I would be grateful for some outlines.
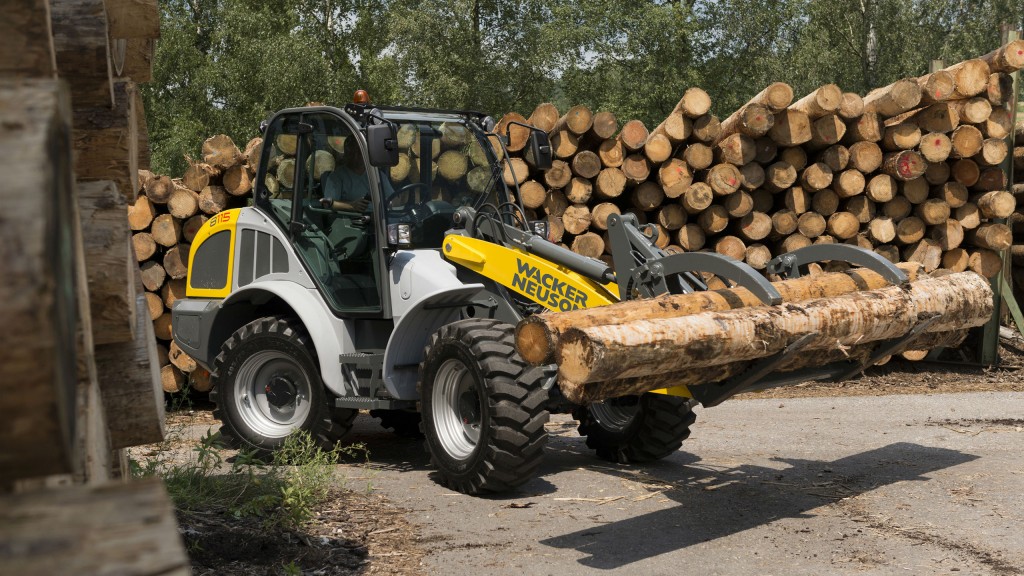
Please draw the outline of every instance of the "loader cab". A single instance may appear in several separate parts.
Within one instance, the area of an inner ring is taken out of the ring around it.
[[[389,315],[387,278],[389,257],[399,250],[440,249],[446,232],[453,227],[453,216],[459,207],[470,206],[479,210],[487,204],[498,209],[509,201],[493,145],[474,120],[462,113],[384,107],[372,120],[369,106],[349,106],[344,110],[328,107],[292,109],[279,112],[265,124],[263,148],[255,192],[255,204],[286,232],[302,263],[337,316],[378,317]],[[365,126],[382,120],[394,129],[397,160],[393,166],[373,166],[369,161]]]
[[[255,195],[255,204],[285,231],[307,271],[319,287],[330,307],[340,316],[371,317],[380,316],[385,309],[385,297],[380,279],[386,277],[381,249],[381,238],[371,207],[380,200],[373,172],[364,158],[362,138],[355,123],[338,110],[327,108],[308,108],[285,111],[275,116],[265,127],[264,142]]]

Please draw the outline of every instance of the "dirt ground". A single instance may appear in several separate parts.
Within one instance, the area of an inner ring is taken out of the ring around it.
[[[428,542],[421,542],[421,530],[406,520],[404,511],[370,488],[354,485],[349,477],[347,485],[336,488],[328,502],[317,510],[316,519],[299,530],[269,529],[259,520],[192,513],[179,513],[179,523],[197,575],[306,574],[340,575],[371,574],[417,575],[426,573],[422,562]],[[837,384],[808,384],[744,395],[748,397],[792,398],[803,397],[860,396],[986,391],[1024,391],[1024,378],[1013,376],[1024,367],[1024,357],[1003,349],[1001,366],[989,369],[960,363],[891,361],[887,365],[871,368],[862,378]],[[169,428],[185,423],[207,425],[215,430],[218,426],[203,398],[194,398],[192,408],[169,415]],[[230,451],[225,451],[225,458],[230,458]]]

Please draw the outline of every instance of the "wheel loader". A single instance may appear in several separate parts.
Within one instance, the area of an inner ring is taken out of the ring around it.
[[[549,413],[572,413],[587,444],[602,458],[622,462],[647,462],[675,453],[689,434],[698,402],[710,406],[743,391],[811,379],[848,377],[907,344],[912,335],[884,342],[856,362],[833,362],[796,375],[775,375],[782,359],[797,352],[797,346],[751,366],[714,387],[661,384],[651,379],[643,392],[576,402],[561,392],[557,360],[526,361],[516,348],[515,327],[524,318],[562,314],[648,298],[706,292],[709,274],[743,289],[765,306],[781,305],[783,297],[764,276],[741,262],[713,253],[668,254],[654,245],[655,232],[625,213],[609,219],[610,264],[575,253],[546,239],[546,222],[528,222],[514,185],[510,190],[501,174],[510,129],[530,130],[526,156],[537,170],[549,168],[553,155],[545,134],[527,125],[509,126],[496,135],[494,119],[476,112],[377,106],[362,98],[341,108],[325,106],[280,110],[261,124],[264,140],[251,206],[213,215],[191,244],[186,297],[173,307],[173,337],[178,346],[210,372],[223,438],[260,451],[273,451],[298,429],[329,446],[349,431],[359,410],[367,410],[397,432],[422,434],[441,483],[467,494],[509,490],[531,478],[541,462]],[[908,281],[904,272],[876,254],[851,246],[814,246],[774,259],[771,271],[786,276],[817,260],[845,261],[872,271],[896,286]],[[467,151],[475,166],[467,177],[449,179],[438,165],[447,149]],[[400,164],[399,149],[412,151]]]

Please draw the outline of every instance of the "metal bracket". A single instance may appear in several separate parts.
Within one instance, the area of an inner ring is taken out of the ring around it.
[[[690,252],[692,253],[673,254],[636,268],[631,275],[635,285],[642,285],[681,273],[708,272],[721,278],[729,280],[747,289],[766,305],[777,305],[782,303],[783,298],[776,288],[763,276],[747,264],[724,255],[710,252]]]
[[[713,407],[739,393],[743,392],[752,387],[773,371],[791,356],[804,348],[814,338],[815,334],[806,334],[789,345],[784,350],[773,355],[754,362],[746,372],[718,383],[699,386],[689,386],[690,391],[694,399],[698,400],[704,407]]]
[[[788,278],[800,278],[800,267],[814,262],[831,261],[842,261],[869,269],[879,274],[891,284],[900,285],[906,284],[909,280],[906,274],[883,256],[858,246],[843,244],[818,244],[799,249],[779,256],[768,262],[767,267],[768,274],[776,274]]]

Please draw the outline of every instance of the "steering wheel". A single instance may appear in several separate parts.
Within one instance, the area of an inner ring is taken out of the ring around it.
[[[401,188],[391,194],[385,199],[384,204],[385,208],[388,208],[393,200],[399,196],[420,186],[429,192],[429,189],[426,183],[420,182],[414,182],[401,187]],[[410,211],[409,203],[407,203],[403,211]]]

